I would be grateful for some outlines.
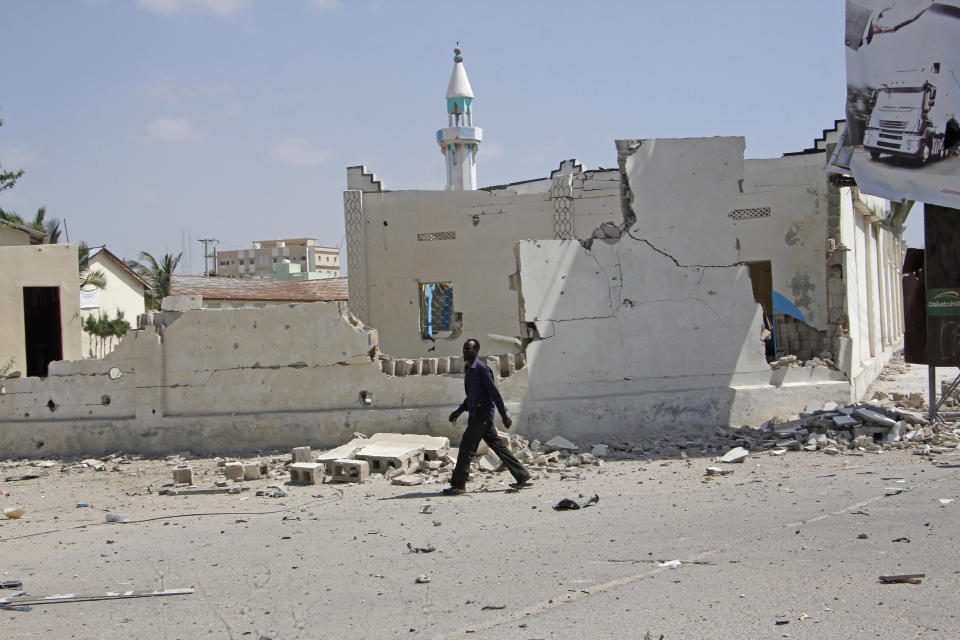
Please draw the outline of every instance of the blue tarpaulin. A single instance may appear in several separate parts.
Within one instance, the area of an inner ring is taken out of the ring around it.
[[[774,312],[793,317],[806,324],[807,322],[802,312],[796,306],[793,302],[781,294],[774,290],[772,293],[772,300]]]

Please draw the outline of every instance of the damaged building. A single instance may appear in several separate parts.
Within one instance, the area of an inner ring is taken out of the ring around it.
[[[478,337],[520,432],[537,439],[558,435],[579,441],[628,440],[659,432],[696,432],[719,425],[759,424],[774,415],[796,413],[812,402],[848,403],[859,398],[903,340],[900,275],[904,246],[887,202],[860,194],[850,179],[834,180],[823,169],[838,129],[829,130],[809,149],[774,159],[745,160],[743,137],[620,140],[610,144],[613,169],[589,169],[567,159],[546,178],[476,189],[482,131],[473,124],[473,94],[458,51],[446,98],[448,120],[436,137],[447,164],[448,188],[442,191],[390,191],[365,167],[348,168],[344,205],[349,265],[349,301],[238,309],[199,309],[203,301],[167,301],[167,311],[142,315],[139,330],[103,360],[52,363],[48,377],[5,380],[0,391],[0,447],[14,456],[103,451],[240,451],[272,446],[337,446],[357,432],[401,432],[458,437],[446,416],[463,399],[460,348],[466,337]]]

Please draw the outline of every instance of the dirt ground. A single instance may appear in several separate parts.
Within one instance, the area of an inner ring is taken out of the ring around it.
[[[508,474],[479,475],[465,497],[439,497],[440,482],[404,488],[380,479],[361,484],[286,485],[284,477],[242,482],[243,492],[161,495],[178,460],[144,460],[118,456],[99,471],[68,461],[2,463],[0,477],[40,476],[0,483],[0,508],[25,507],[21,519],[0,519],[0,582],[21,580],[28,597],[61,594],[97,595],[131,590],[194,589],[192,594],[36,605],[29,611],[0,610],[0,638],[53,638],[563,638],[957,638],[960,627],[960,453],[907,450],[870,453],[755,452],[728,475],[707,479],[705,472],[716,452],[629,458],[542,474],[529,489],[507,493]],[[897,362],[867,394],[926,392],[926,369]],[[197,489],[215,490],[222,475],[216,459],[190,459]],[[597,494],[599,502],[578,511],[556,511],[551,507],[565,497],[581,502]],[[880,575],[924,573],[920,584],[883,584]],[[290,452],[263,456],[279,473]],[[284,489],[287,497],[270,497],[271,485]],[[129,522],[106,522],[109,513]]]

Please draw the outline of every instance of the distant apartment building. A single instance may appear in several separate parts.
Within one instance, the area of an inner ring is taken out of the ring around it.
[[[340,277],[339,256],[339,248],[319,246],[315,238],[298,238],[266,241],[255,241],[250,249],[217,251],[217,275],[228,277],[251,277],[270,278],[275,277],[276,265],[280,265],[287,261],[292,265],[299,265],[301,273],[307,274],[307,279]]]

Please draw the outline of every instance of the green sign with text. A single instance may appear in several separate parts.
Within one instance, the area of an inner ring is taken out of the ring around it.
[[[960,316],[960,289],[956,288],[936,288],[928,290],[927,295],[927,314],[935,316]]]

